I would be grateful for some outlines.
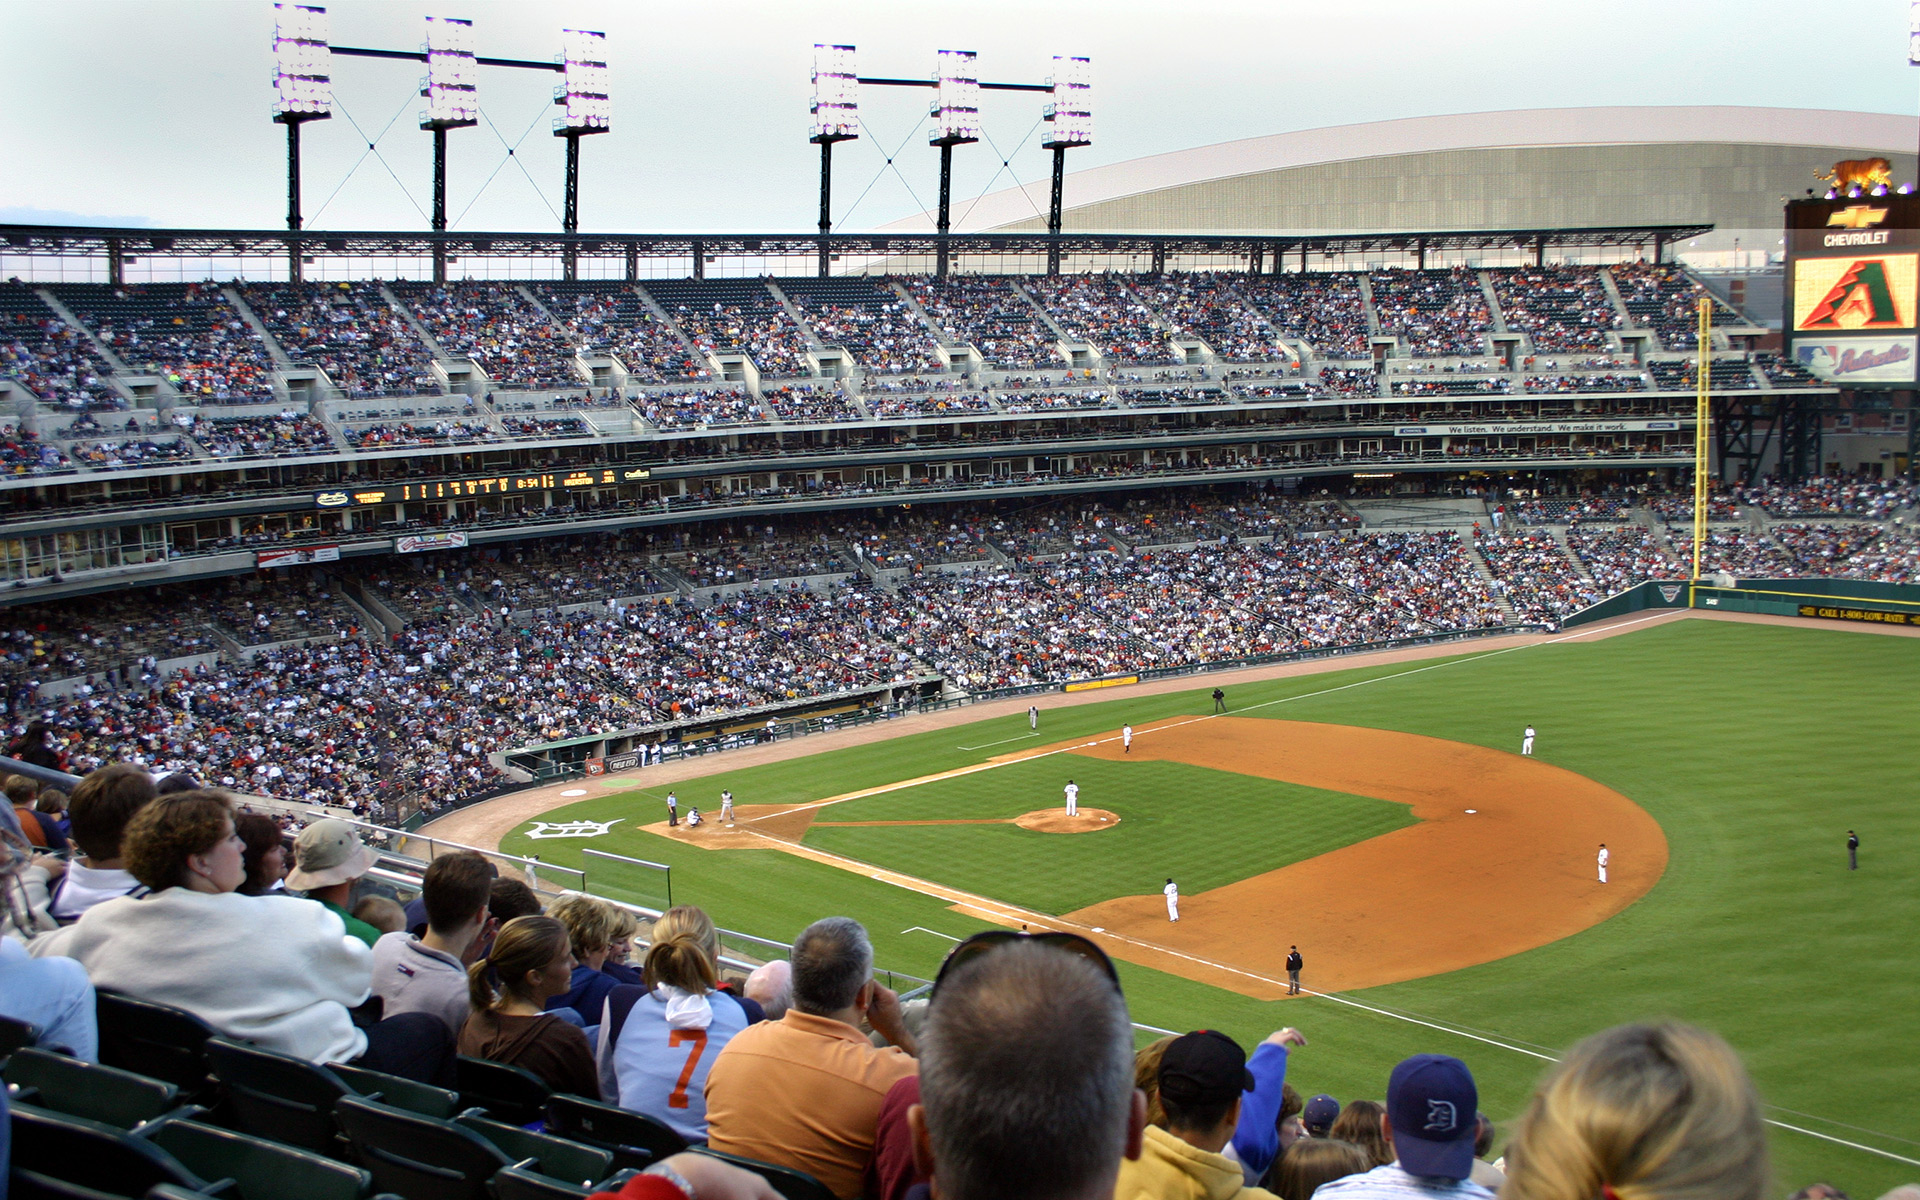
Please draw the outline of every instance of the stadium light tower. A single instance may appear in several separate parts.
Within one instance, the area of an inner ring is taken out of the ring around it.
[[[1920,66],[1920,0],[1910,0],[1909,21],[1909,39],[1908,50],[1910,66]],[[1916,187],[1920,187],[1920,161],[1916,163]]]
[[[834,143],[858,138],[858,96],[859,80],[855,70],[855,46],[815,44],[814,53],[812,114],[809,141],[821,147],[820,206],[818,224],[820,237],[818,275],[825,278],[830,272],[830,255],[828,239],[831,231],[831,151]]]
[[[554,102],[563,107],[564,115],[553,121],[553,136],[566,138],[567,150],[563,226],[566,233],[578,233],[578,173],[580,137],[610,131],[611,107],[604,32],[562,29],[564,84],[554,90]]]
[[[978,104],[980,90],[975,52],[942,50],[938,52],[934,79],[936,94],[930,112],[935,124],[929,136],[929,144],[939,146],[941,153],[937,230],[938,236],[936,275],[947,275],[952,150],[955,145],[975,143],[980,139],[981,128]]]
[[[437,233],[446,231],[446,134],[449,129],[475,126],[478,118],[477,68],[472,20],[426,16],[426,52],[428,72],[420,93],[429,101],[419,120],[420,128],[433,133],[434,156],[432,229]],[[434,257],[435,282],[445,282],[446,253],[444,244],[436,243]]]
[[[1042,147],[1052,151],[1052,173],[1048,233],[1055,238],[1061,233],[1065,155],[1068,149],[1092,144],[1093,132],[1091,67],[1089,58],[1054,56],[1054,74],[1048,78],[1054,100],[1044,109],[1043,118],[1051,126],[1043,136]],[[1048,274],[1057,275],[1059,271],[1059,249],[1056,241],[1048,246]]]
[[[275,86],[277,98],[271,119],[286,126],[288,138],[288,230],[299,231],[302,224],[300,188],[300,127],[308,121],[330,119],[332,103],[328,18],[323,7],[281,3],[275,5]],[[297,245],[290,246],[290,273],[295,282],[301,278],[301,256]]]

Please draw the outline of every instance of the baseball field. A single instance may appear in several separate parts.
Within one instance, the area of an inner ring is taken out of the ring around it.
[[[674,901],[702,904],[722,926],[782,941],[821,915],[852,914],[868,925],[881,965],[931,978],[954,938],[1008,923],[1088,931],[1116,957],[1135,1021],[1159,1029],[1223,1028],[1248,1045],[1284,1024],[1307,1034],[1289,1076],[1301,1093],[1380,1099],[1392,1063],[1419,1050],[1458,1054],[1474,1068],[1486,1112],[1508,1124],[1550,1058],[1583,1035],[1623,1021],[1675,1016],[1717,1029],[1743,1053],[1770,1108],[1777,1176],[1786,1189],[1824,1178],[1861,1197],[1920,1176],[1920,949],[1920,781],[1912,731],[1920,725],[1920,640],[1825,626],[1659,618],[1600,637],[1567,637],[1231,684],[1224,715],[1213,712],[1212,679],[1159,695],[1129,689],[1043,711],[1037,733],[1021,711],[849,745],[728,770],[728,757],[574,784],[540,820],[616,822],[599,837],[530,839],[523,823],[500,839],[501,850],[577,867],[584,847],[671,864]],[[699,830],[665,827],[667,788],[710,818]],[[1307,996],[1284,998],[1282,960],[1293,943],[1305,955]],[[1182,921],[1169,924],[1160,890],[1169,876],[1179,882]],[[1079,784],[1080,817],[1058,813],[1067,780]],[[736,823],[716,824],[722,788],[736,795]],[[1860,870],[1847,870],[1847,830],[1861,834]],[[1533,759],[1517,754],[1526,725],[1540,731]],[[1598,843],[1611,849],[1610,879],[1596,879]]]

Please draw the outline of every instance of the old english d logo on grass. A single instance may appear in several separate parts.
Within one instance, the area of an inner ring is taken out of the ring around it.
[[[608,833],[612,825],[620,822],[624,818],[617,818],[607,822],[579,821],[557,823],[537,822],[527,831],[526,836],[531,839],[586,838],[602,836]]]

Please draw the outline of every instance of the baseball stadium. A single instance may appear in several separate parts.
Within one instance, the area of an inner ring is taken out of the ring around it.
[[[571,29],[556,60],[478,58],[469,22],[431,18],[419,52],[333,42],[324,8],[275,4],[274,56],[288,171],[287,229],[0,224],[0,638],[8,722],[0,1035],[14,1197],[895,1197],[933,1195],[1024,1195],[1004,1147],[985,1193],[951,1182],[950,1076],[985,1072],[932,992],[1019,1020],[1044,999],[1095,1031],[1110,1007],[1151,1103],[1115,1186],[1054,1195],[1201,1195],[1141,1181],[1156,1145],[1229,1165],[1225,1195],[1311,1197],[1289,1168],[1327,1096],[1386,1142],[1320,1199],[1389,1171],[1461,1200],[1876,1198],[1920,1177],[1920,971],[1920,826],[1911,735],[1920,713],[1920,487],[1914,483],[1920,220],[1912,117],[1778,107],[1556,108],[1409,118],[1233,140],[1072,172],[1066,158],[1094,137],[1088,61],[1061,57],[1045,81],[983,82],[970,54],[942,51],[930,80],[861,75],[852,46],[814,46],[810,143],[820,146],[818,232],[581,233],[579,159],[609,127],[604,35]],[[1590,1036],[1646,1024],[1716,1034],[1738,1112],[1658,1116],[1746,1165],[1705,1183],[1601,1172],[1564,1194],[1540,1183],[1556,1081],[1616,1065]],[[329,55],[422,61],[436,200],[425,231],[306,229],[299,147],[334,110]],[[562,232],[466,232],[446,217],[448,132],[471,126],[477,68],[552,71],[566,162]],[[860,232],[835,226],[834,155],[873,94],[928,88],[927,142],[942,160],[938,207]],[[979,89],[1044,94],[1052,178],[949,203],[950,156],[979,139]],[[1474,1173],[1436,1171],[1404,1121],[1402,1069],[1419,1054],[1456,1059],[1483,1122]],[[842,1016],[839,1050],[920,1081],[851,1099],[749,1055]],[[1232,1109],[1213,1143],[1184,1133],[1187,1057],[1227,1056]],[[1094,1073],[1060,1031],[1032,1034],[1029,1077]],[[981,983],[1026,955],[1028,984]]]

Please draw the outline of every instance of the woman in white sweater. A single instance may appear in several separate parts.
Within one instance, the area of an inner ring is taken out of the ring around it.
[[[282,896],[246,896],[235,891],[245,879],[244,844],[235,832],[231,800],[222,792],[202,790],[163,796],[143,808],[127,827],[124,843],[127,868],[151,893],[107,901],[88,910],[77,923],[33,941],[32,954],[69,956],[84,965],[95,985],[190,1011],[224,1034],[317,1063],[361,1061],[368,1067],[423,1079],[440,1079],[451,1069],[450,1037],[435,1017],[421,1024],[412,1013],[377,1023],[357,1024],[350,1011],[370,997],[371,952],[364,942],[347,935],[340,918],[316,902]]]

